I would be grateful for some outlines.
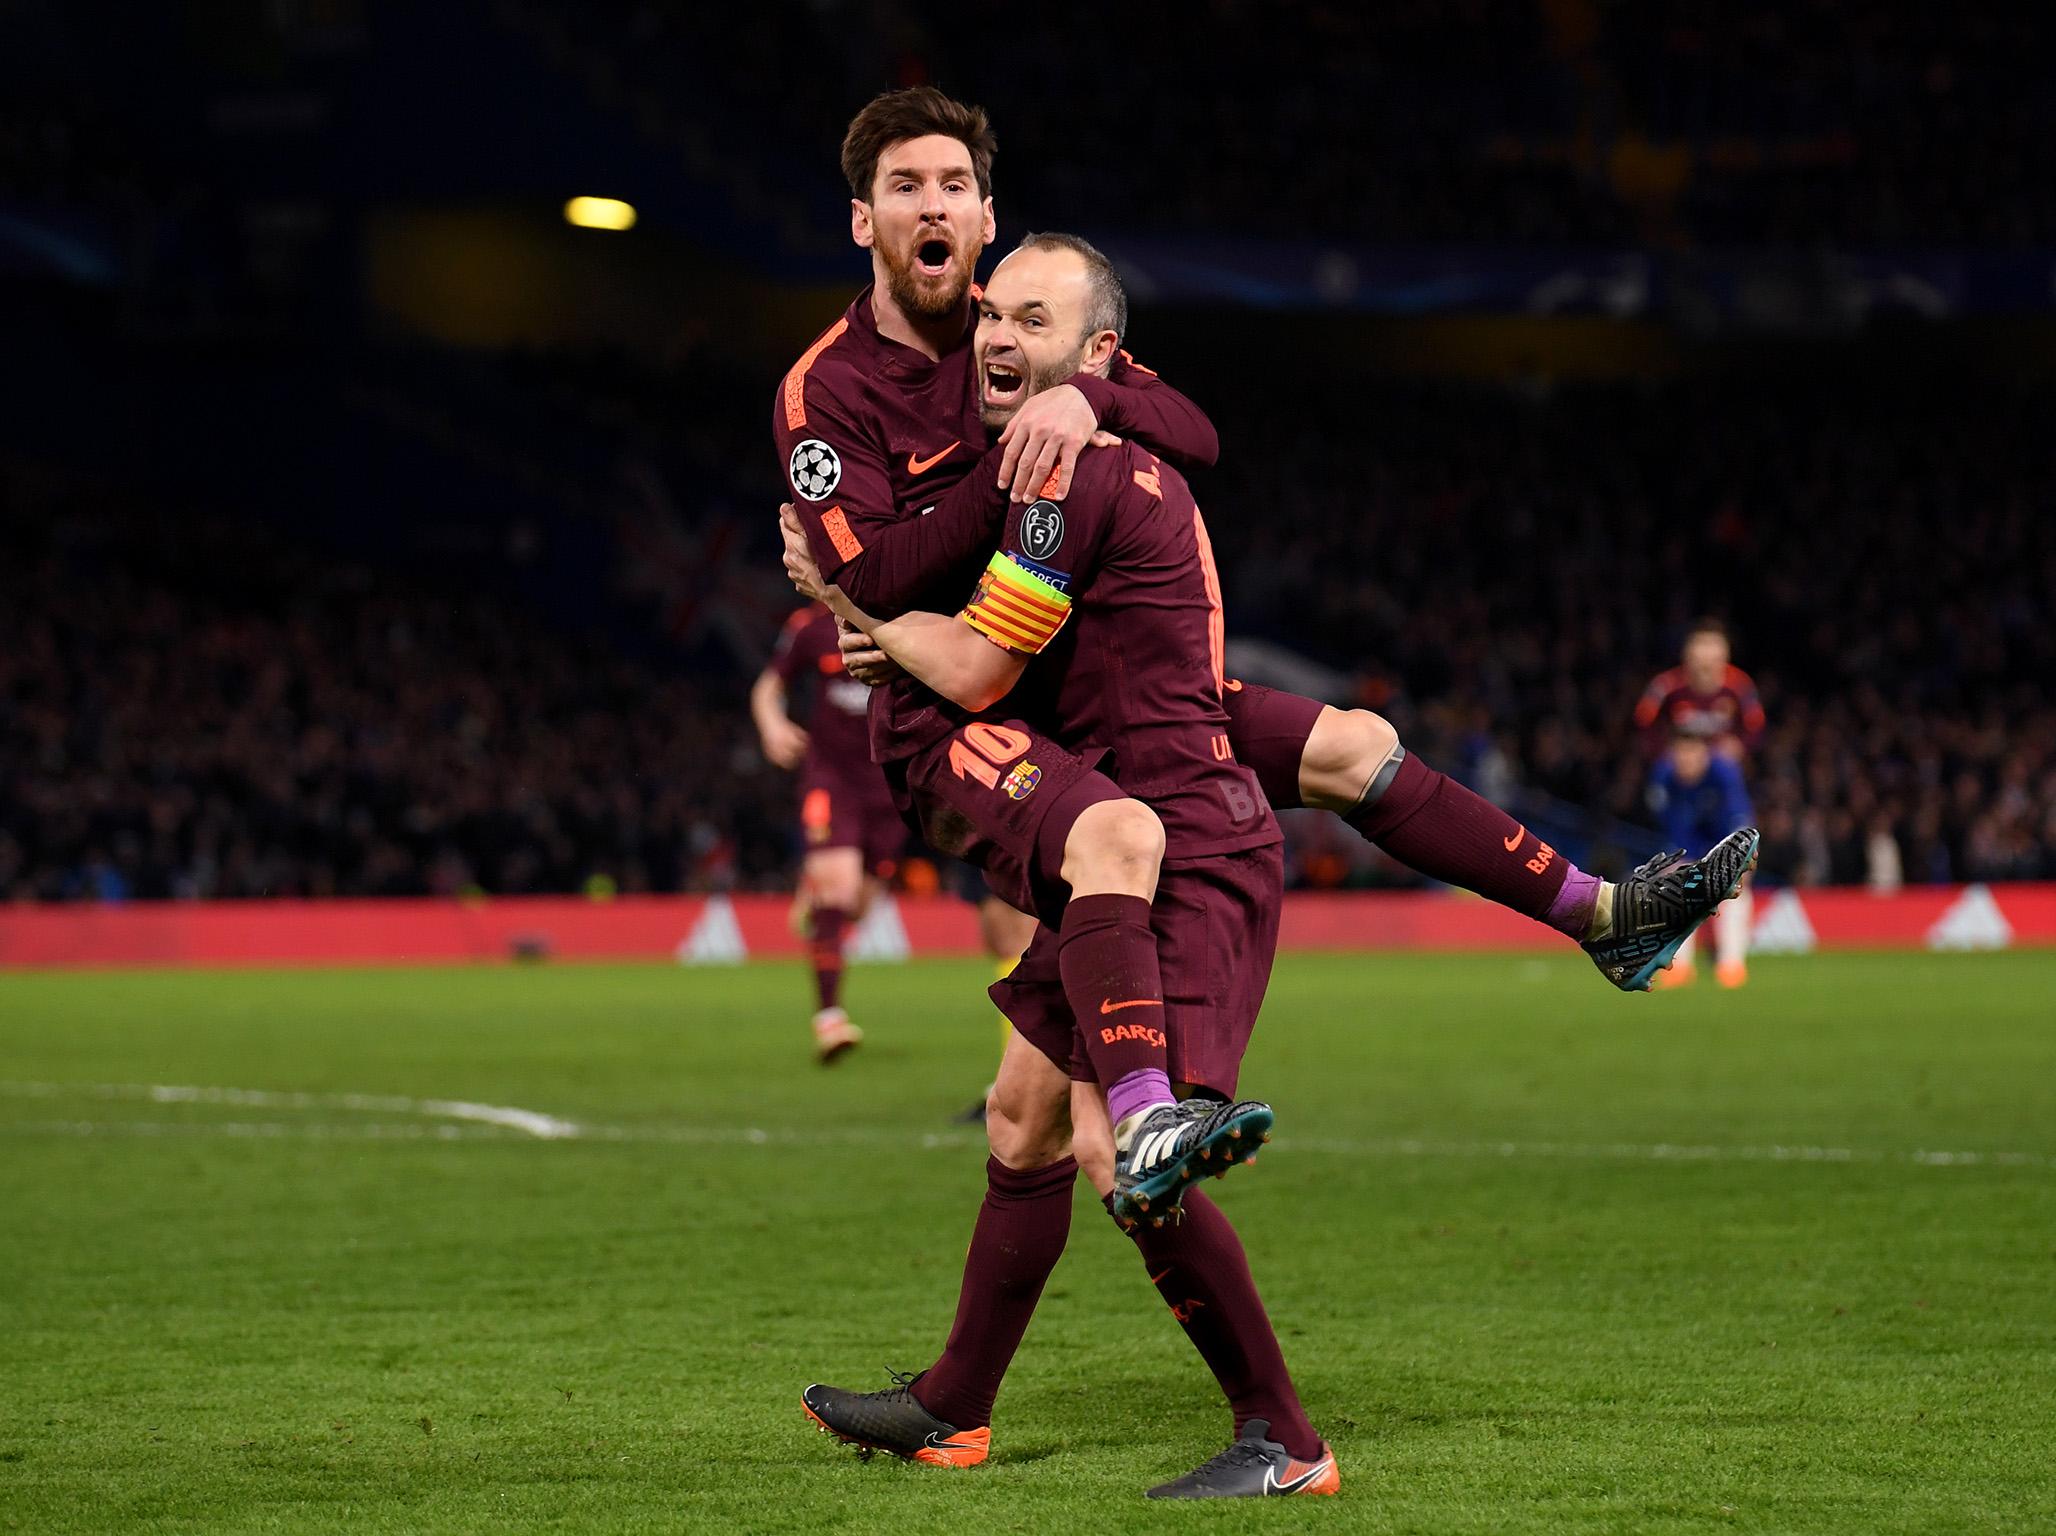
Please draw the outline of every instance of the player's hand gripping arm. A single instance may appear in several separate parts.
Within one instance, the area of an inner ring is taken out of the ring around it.
[[[1028,658],[1000,648],[959,618],[917,610],[867,630],[875,644],[905,670],[940,695],[967,710],[980,711],[999,701],[1012,689],[1024,669]]]
[[[942,696],[969,710],[982,710],[1006,695],[1020,676],[1027,658],[993,643],[971,624],[968,609],[962,620],[927,611],[913,611],[891,620],[881,620],[867,613],[835,585],[825,584],[804,549],[794,550],[788,526],[787,568],[800,590],[811,593],[894,663]],[[851,652],[846,636],[843,651]],[[987,583],[981,579],[981,595]]]
[[[1045,649],[1067,621],[1072,603],[1069,593],[1006,551],[994,553],[964,610],[954,619],[921,612],[875,627],[861,623],[861,615],[850,618],[911,674],[962,707],[975,711],[988,708],[1011,691],[1031,657]]]
[[[851,677],[870,688],[880,686],[903,671],[868,635],[851,628],[845,628],[839,637],[839,645],[845,669]]]
[[[901,517],[882,445],[830,388],[817,384],[807,387],[798,421],[780,406],[773,426],[811,554],[827,580],[839,586],[870,611],[891,615],[916,600],[924,586],[990,547],[1003,522],[1008,505],[1005,493],[996,487],[1000,450],[994,448],[924,516]]]

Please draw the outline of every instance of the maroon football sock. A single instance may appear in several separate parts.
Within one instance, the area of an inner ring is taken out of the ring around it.
[[[1140,1222],[1126,1228],[1141,1253],[1151,1279],[1213,1374],[1231,1405],[1237,1438],[1251,1419],[1268,1419],[1271,1438],[1283,1444],[1294,1457],[1311,1462],[1320,1456],[1321,1441],[1305,1415],[1238,1238],[1226,1215],[1201,1191],[1189,1188],[1183,1196],[1183,1219],[1158,1228]]]
[[[844,965],[843,947],[851,915],[846,909],[816,906],[809,915],[811,962],[814,970],[820,1010],[837,1006]]]
[[[1379,796],[1344,816],[1344,820],[1386,853],[1433,879],[1463,888],[1580,938],[1590,917],[1589,902],[1582,912],[1555,910],[1558,895],[1576,866],[1498,807],[1409,754],[1398,761],[1396,772]]]
[[[1137,1072],[1168,1073],[1165,1013],[1150,903],[1137,895],[1099,894],[1072,897],[1063,914],[1058,959],[1063,986],[1099,1083],[1110,1090]]]
[[[1018,1172],[990,1157],[987,1164],[988,1186],[966,1258],[955,1321],[941,1357],[913,1384],[914,1397],[930,1412],[961,1430],[988,1426],[999,1385],[1021,1341],[1046,1280],[1064,1250],[1070,1222],[1077,1163],[1069,1156],[1052,1165]]]

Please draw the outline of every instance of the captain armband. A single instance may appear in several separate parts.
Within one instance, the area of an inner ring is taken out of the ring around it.
[[[979,578],[975,593],[959,617],[1006,650],[1029,655],[1040,653],[1058,633],[1068,617],[1071,606],[1069,594],[1004,552],[996,552]]]

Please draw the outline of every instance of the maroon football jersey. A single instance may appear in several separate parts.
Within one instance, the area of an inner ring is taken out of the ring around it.
[[[989,448],[974,389],[972,313],[958,343],[936,361],[878,333],[868,286],[786,374],[773,403],[774,436],[816,564],[860,607],[884,617],[915,609],[952,612],[982,566],[1008,508],[1007,493],[996,486],[1001,449]],[[1203,413],[1148,371],[1122,358],[1109,379],[1075,379],[1106,429],[1157,447],[1175,458],[1210,462],[1218,442]],[[879,762],[912,755],[970,717],[910,678],[873,690],[870,750]],[[946,502],[953,516],[923,517]],[[931,529],[948,543],[922,542]]]
[[[845,773],[868,759],[867,716],[871,689],[848,675],[841,658],[836,620],[824,606],[812,604],[795,612],[783,626],[769,665],[793,696],[804,688],[812,693],[812,708],[806,722],[810,740],[806,767],[825,766]]]
[[[1719,687],[1707,692],[1692,687],[1683,667],[1669,669],[1652,680],[1637,703],[1635,718],[1646,749],[1652,756],[1661,754],[1674,736],[1693,736],[1713,744],[1733,736],[1747,752],[1757,749],[1767,721],[1753,681],[1740,668],[1729,665]]]
[[[1128,793],[1152,806],[1165,826],[1167,859],[1185,859],[1262,846],[1280,840],[1280,831],[1253,774],[1233,758],[1222,698],[1223,629],[1220,585],[1203,520],[1183,476],[1135,443],[1085,451],[1064,503],[1041,500],[1010,511],[998,549],[978,583],[964,617],[996,644],[1034,656],[1001,707],[1079,752],[1098,746],[1109,754],[1100,767]]]

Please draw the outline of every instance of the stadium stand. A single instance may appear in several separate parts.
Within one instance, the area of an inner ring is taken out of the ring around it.
[[[1282,641],[1354,677],[1355,698],[1393,715],[1416,748],[1502,798],[1592,807],[1626,824],[1645,821],[1631,704],[1700,610],[1724,612],[1770,707],[1771,733],[1753,775],[1767,836],[1765,879],[1810,884],[2056,876],[2056,716],[2039,681],[2056,673],[2044,595],[2056,587],[2056,540],[2034,510],[2056,492],[2056,458],[2032,431],[2043,395],[1969,390],[1943,407],[1917,383],[1809,381],[1568,390],[1548,401],[1505,390],[1376,385],[1312,418],[1259,386],[1207,399],[1230,445],[1219,473],[1202,484],[1237,631]],[[700,645],[685,666],[674,604],[641,605],[635,632],[551,614],[430,560],[381,565],[377,546],[340,560],[249,514],[161,512],[115,487],[13,465],[0,554],[0,892],[34,898],[578,890],[594,878],[627,889],[771,888],[791,877],[788,786],[758,760],[740,708],[748,653]],[[1316,818],[1295,823],[1296,879],[1309,884],[1379,883],[1398,877]],[[603,533],[640,556],[616,561],[616,581],[650,585],[655,512],[626,497]],[[530,397],[591,393],[592,359],[528,357],[516,374]],[[610,418],[653,440],[667,421],[650,382],[612,386]],[[462,433],[474,453],[537,452],[535,413],[522,432]],[[454,380],[416,360],[414,394],[462,399]],[[686,518],[740,517],[735,492],[687,503]],[[768,531],[758,530],[738,572],[769,562]],[[746,610],[768,646],[776,596]],[[692,483],[698,458],[673,444],[672,477]]]
[[[197,20],[35,0],[0,66],[0,454],[0,895],[20,900],[388,891],[772,888],[791,877],[789,788],[755,758],[740,698],[785,608],[768,520],[779,486],[762,427],[778,326],[723,346],[721,320],[746,305],[812,324],[853,280],[832,151],[849,109],[881,84],[934,80],[988,103],[999,125],[1005,229],[1052,222],[1204,253],[1226,236],[1278,240],[1318,273],[1331,241],[1539,259],[1560,246],[1631,251],[1705,277],[1710,330],[1747,329],[1752,267],[1709,254],[1735,246],[1851,270],[1885,249],[1928,247],[1925,275],[2010,260],[1982,306],[2050,308],[2041,248],[2056,245],[2055,97],[2040,87],[2052,18],[2037,7],[1737,3],[1490,0],[1276,7],[1054,4],[1007,14],[1007,50],[991,48],[991,8],[783,0],[721,11],[626,0],[484,0],[435,12],[366,0]],[[2056,876],[2056,654],[2047,387],[1840,356],[1794,375],[1775,357],[1621,385],[1550,387],[1543,363],[1488,386],[1353,378],[1345,340],[1305,391],[1237,365],[1266,309],[1152,310],[1139,294],[1143,352],[1210,409],[1228,452],[1199,488],[1229,580],[1231,629],[1294,649],[1399,721],[1408,741],[1604,868],[1641,849],[1646,819],[1628,709],[1697,612],[1724,614],[1771,710],[1755,778],[1767,881],[1882,884]],[[399,339],[364,279],[378,210],[492,201],[543,215],[598,167],[649,189],[649,230],[718,273],[698,316],[644,346],[434,345]],[[1402,876],[1318,817],[1290,829],[1300,884],[1379,884]],[[1675,337],[1696,325],[1690,292],[1659,313]],[[768,111],[754,81],[806,80]]]

